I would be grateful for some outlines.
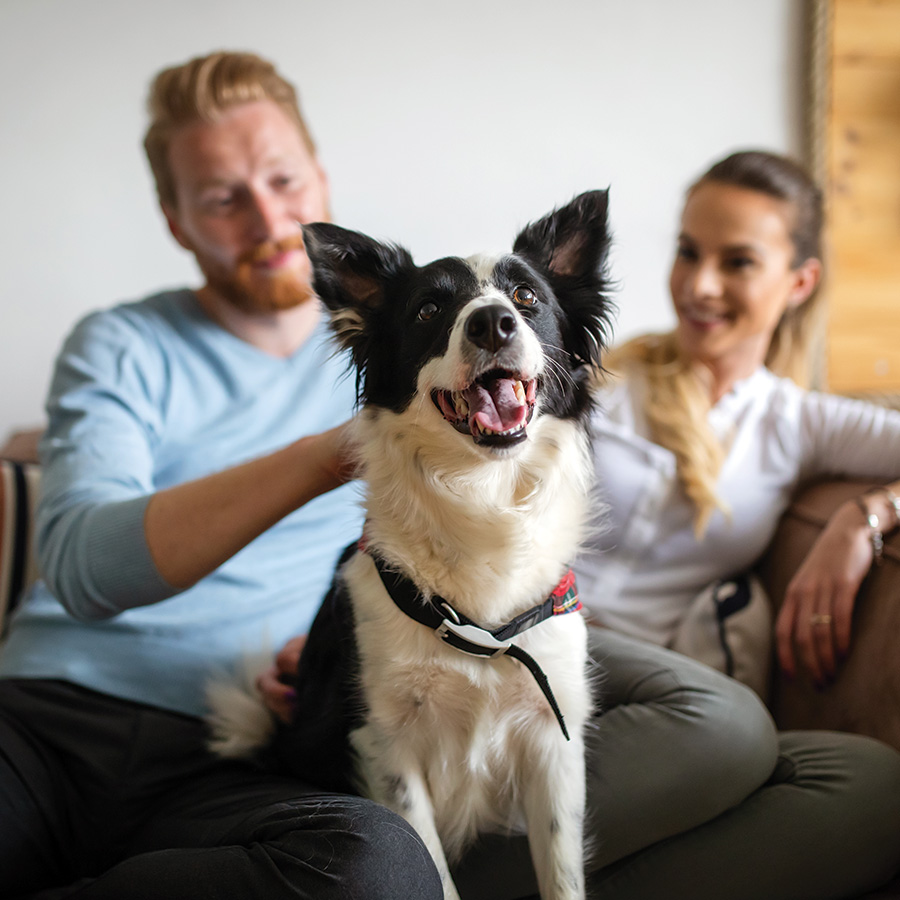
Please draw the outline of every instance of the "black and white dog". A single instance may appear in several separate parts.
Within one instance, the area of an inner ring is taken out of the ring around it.
[[[609,324],[604,269],[608,247],[606,191],[584,194],[521,231],[510,254],[495,258],[445,258],[417,268],[407,251],[333,225],[320,223],[303,229],[316,291],[330,312],[335,333],[356,364],[361,405],[354,442],[367,488],[367,524],[362,542],[348,552],[308,637],[297,678],[298,704],[295,724],[280,730],[273,747],[282,764],[326,788],[359,791],[400,813],[416,828],[440,869],[446,898],[458,898],[448,867],[481,831],[527,830],[542,899],[583,899],[584,727],[592,707],[586,660],[586,630],[569,569],[591,515],[592,466],[585,423],[591,408],[591,382]]]

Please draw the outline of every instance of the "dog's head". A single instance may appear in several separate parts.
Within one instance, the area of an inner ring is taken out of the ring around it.
[[[333,327],[340,343],[350,350],[357,369],[360,400],[364,405],[402,414],[416,398],[427,399],[428,415],[446,420],[453,432],[489,452],[503,452],[526,442],[532,418],[545,414],[564,419],[581,418],[590,408],[590,372],[598,363],[610,321],[605,266],[609,244],[606,191],[588,192],[527,227],[518,235],[511,253],[497,258],[444,258],[418,268],[406,250],[330,224],[315,224],[304,228],[307,251],[312,262],[315,290],[331,313]]]

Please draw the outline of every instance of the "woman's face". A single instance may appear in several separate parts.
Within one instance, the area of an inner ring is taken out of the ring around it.
[[[786,308],[803,303],[818,280],[819,263],[815,259],[793,269],[795,250],[790,234],[791,208],[787,203],[756,191],[717,182],[704,182],[690,192],[683,211],[677,250],[670,277],[670,290],[678,322],[676,332],[683,352],[730,382],[749,375],[763,363],[774,331]],[[810,264],[816,269],[810,282]]]

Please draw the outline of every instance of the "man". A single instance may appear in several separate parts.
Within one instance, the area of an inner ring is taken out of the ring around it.
[[[43,497],[38,526],[43,582],[25,599],[0,656],[0,864],[4,896],[67,896],[77,888],[80,898],[441,897],[440,881],[420,840],[403,820],[360,798],[324,796],[296,783],[212,758],[204,744],[205,682],[266,641],[274,648],[308,627],[342,547],[360,532],[358,497],[343,482],[340,423],[353,413],[352,379],[342,379],[312,287],[299,224],[328,219],[328,184],[290,85],[266,62],[250,54],[217,53],[162,72],[152,86],[146,147],[166,220],[175,239],[194,255],[205,280],[201,289],[168,292],[88,317],[77,326],[61,351],[48,402],[49,426],[42,445]]]

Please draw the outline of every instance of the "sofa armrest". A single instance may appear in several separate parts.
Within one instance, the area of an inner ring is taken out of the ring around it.
[[[779,673],[774,676],[770,707],[780,729],[832,729],[872,735],[900,749],[900,653],[896,650],[900,632],[900,532],[886,538],[882,565],[873,567],[863,583],[855,606],[850,654],[840,665],[834,683],[818,691],[803,675],[792,682]],[[788,583],[835,509],[850,498],[873,486],[871,482],[847,481],[829,481],[815,484],[801,491],[783,518],[772,542],[760,565],[760,575],[778,614]]]
[[[26,429],[12,432],[0,448],[0,458],[25,463],[38,463],[38,445],[44,429]]]
[[[40,468],[36,465],[0,459],[0,636],[2,636],[9,614],[17,603],[23,592],[38,576],[33,544],[33,523],[39,490]]]

